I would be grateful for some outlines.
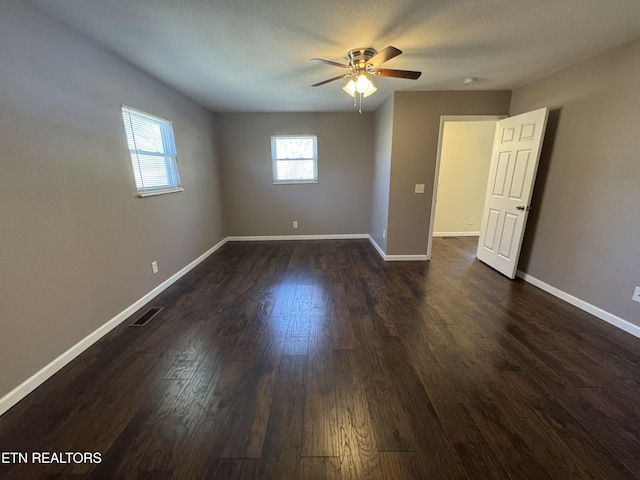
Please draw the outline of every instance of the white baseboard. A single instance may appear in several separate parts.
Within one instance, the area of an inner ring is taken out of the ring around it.
[[[365,239],[369,238],[369,234],[327,234],[325,235],[287,235],[265,236],[230,236],[225,239],[228,241],[236,242],[245,241],[277,241],[300,240],[324,240],[335,239],[339,240],[346,239]]]
[[[480,232],[479,231],[473,232],[466,231],[464,232],[435,232],[433,233],[433,237],[454,237],[475,236],[479,236]]]
[[[369,234],[368,237],[371,243],[377,251],[384,261],[424,261],[428,260],[427,255],[387,255]]]
[[[6,412],[30,393],[109,332],[126,320],[133,314],[203,261],[226,243],[227,237],[206,252],[131,305],[76,344],[8,393],[0,399],[0,415]]]
[[[427,255],[385,255],[384,260],[387,261],[427,261],[428,259]]]
[[[386,255],[382,248],[380,247],[371,235],[369,235],[368,238],[370,242],[371,243],[382,258],[385,259]]]
[[[518,270],[517,277],[574,306],[608,323],[615,326],[636,337],[640,338],[640,327],[624,319],[604,310],[546,283],[530,275]]]

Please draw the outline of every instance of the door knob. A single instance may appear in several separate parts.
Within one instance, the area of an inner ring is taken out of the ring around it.
[[[531,209],[531,207],[529,206],[526,207],[521,205],[522,206],[517,206],[516,209],[522,211],[530,211]]]

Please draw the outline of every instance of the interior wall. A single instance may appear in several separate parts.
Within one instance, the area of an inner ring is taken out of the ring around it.
[[[223,239],[220,191],[214,140],[215,120],[212,114],[171,89],[19,1],[4,1],[0,24],[0,144],[2,148],[0,194],[0,398]],[[183,192],[141,199],[137,195],[121,114],[121,103],[173,121]],[[153,276],[150,263],[157,260],[160,272]]]
[[[445,121],[442,142],[434,226],[434,235],[453,235],[479,233],[484,204],[496,123],[492,121]]]
[[[373,113],[239,113],[218,115],[219,136],[226,224],[226,229],[229,236],[331,235],[352,234],[367,234],[369,227],[373,154]],[[270,136],[275,135],[300,135],[305,134],[318,135],[318,184],[273,184]],[[296,230],[292,225],[294,220],[299,222]]]
[[[391,161],[393,122],[393,94],[375,111],[375,145],[373,175],[373,183],[371,203],[371,216],[369,234],[384,253],[386,249],[386,234],[388,219],[390,172],[391,168]]]
[[[394,94],[393,140],[390,179],[389,217],[387,247],[387,255],[425,255],[427,250],[440,123],[440,117],[444,115],[504,115],[508,114],[511,91],[401,91]],[[425,184],[425,194],[414,194],[415,184]]]
[[[640,326],[640,304],[631,300],[634,288],[640,284],[640,165],[637,155],[640,150],[640,87],[637,81],[640,76],[640,39],[513,91],[511,114],[516,114],[546,106],[550,108],[549,127],[542,153],[519,269],[544,282],[630,322]]]

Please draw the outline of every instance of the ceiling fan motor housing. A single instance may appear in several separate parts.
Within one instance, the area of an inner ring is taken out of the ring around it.
[[[358,71],[367,69],[366,68],[367,61],[374,57],[377,53],[376,49],[370,48],[359,48],[348,51],[347,57],[349,60],[349,65]]]

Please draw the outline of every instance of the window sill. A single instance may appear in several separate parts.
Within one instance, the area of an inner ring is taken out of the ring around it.
[[[310,181],[303,180],[300,180],[296,181],[274,181],[273,184],[275,185],[279,185],[304,184],[315,184],[320,183],[316,180],[308,180]]]
[[[185,190],[181,187],[175,187],[173,188],[159,189],[143,191],[138,192],[137,196],[141,198],[160,195],[181,192]]]

